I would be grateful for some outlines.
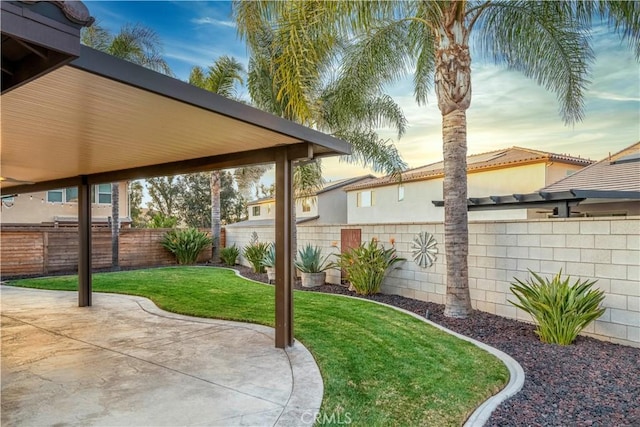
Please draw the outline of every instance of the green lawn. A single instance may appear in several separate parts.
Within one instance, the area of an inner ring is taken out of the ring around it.
[[[294,296],[295,336],[312,352],[322,373],[325,389],[322,412],[328,416],[339,413],[348,414],[354,425],[370,426],[387,425],[461,425],[469,414],[484,400],[501,389],[509,379],[508,370],[498,359],[468,343],[453,337],[401,312],[362,300],[349,299],[327,294],[295,291]],[[238,320],[274,326],[274,288],[237,277],[232,271],[214,268],[178,267],[110,273],[94,274],[93,291],[124,293],[148,297],[164,310],[195,316]],[[58,290],[77,290],[77,276],[17,280],[11,285]],[[346,417],[335,416],[333,420],[345,422]]]

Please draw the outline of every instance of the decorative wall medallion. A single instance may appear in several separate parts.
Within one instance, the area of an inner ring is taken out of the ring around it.
[[[438,253],[437,242],[433,236],[433,235],[427,232],[419,232],[413,240],[412,245],[412,253],[414,261],[416,264],[423,268],[427,268],[431,266],[437,258],[436,255]]]

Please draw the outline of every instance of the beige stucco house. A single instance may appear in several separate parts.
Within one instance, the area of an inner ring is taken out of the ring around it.
[[[443,201],[443,161],[405,171],[400,181],[390,176],[358,182],[345,187],[347,194],[347,223],[352,224],[427,222],[440,222],[444,220],[444,211],[442,207],[435,206],[433,201]],[[560,180],[593,163],[587,159],[518,147],[512,147],[467,157],[468,173],[468,198],[483,197],[488,195],[501,194],[531,193]],[[482,211],[469,211],[469,220],[522,219],[545,216],[545,212],[539,212],[535,209],[517,209]]]
[[[77,186],[69,188],[17,195],[18,196],[3,195],[0,213],[0,221],[3,226],[15,225],[22,226],[54,226],[77,225],[78,217],[78,197]],[[97,226],[107,226],[112,215],[111,194],[111,184],[101,184],[93,187],[92,194],[92,223]],[[127,182],[120,182],[119,213],[121,227],[131,224]]]

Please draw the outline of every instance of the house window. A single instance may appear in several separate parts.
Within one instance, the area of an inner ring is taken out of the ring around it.
[[[96,186],[96,193],[95,202],[101,204],[111,204],[111,184],[100,184]]]
[[[362,191],[357,194],[357,206],[360,207],[369,207],[374,205],[375,199],[375,195],[373,191]]]
[[[77,202],[78,200],[78,188],[76,187],[69,187],[71,188],[67,188],[64,190],[65,194],[65,202]]]
[[[303,200],[302,203],[302,212],[310,212],[311,210],[311,205],[309,201],[310,200]]]
[[[403,201],[404,199],[404,186],[402,185],[401,184],[398,188],[398,201]]]
[[[260,216],[261,211],[260,206],[254,206],[253,209],[253,216]]]
[[[47,202],[56,203],[61,203],[64,201],[63,198],[63,190],[51,190],[47,192]]]

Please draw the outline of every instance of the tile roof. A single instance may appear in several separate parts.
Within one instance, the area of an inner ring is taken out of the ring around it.
[[[617,153],[582,169],[567,177],[555,183],[548,186],[541,190],[545,192],[556,192],[574,190],[626,191],[633,191],[640,192],[640,141]]]
[[[510,167],[529,163],[550,162],[557,162],[569,164],[586,166],[592,164],[591,160],[583,158],[518,147],[496,150],[479,154],[467,156],[467,172],[476,172],[489,169]],[[427,180],[444,176],[443,160],[431,164],[408,170],[402,173],[402,182],[412,181]],[[389,176],[364,181],[345,187],[346,191],[394,184],[398,182],[396,178]]]

